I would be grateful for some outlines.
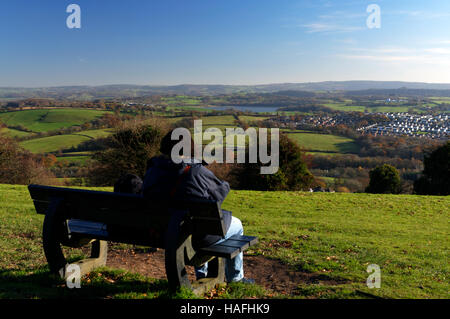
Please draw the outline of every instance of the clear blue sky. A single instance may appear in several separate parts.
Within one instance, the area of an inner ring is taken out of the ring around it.
[[[0,86],[45,86],[123,84],[256,84],[290,82],[312,82],[330,80],[393,80],[431,82],[450,82],[450,0],[350,0],[346,1],[298,0],[112,0],[0,0]],[[80,5],[82,12],[82,28],[77,30],[66,28],[66,7],[72,3]],[[368,4],[377,3],[381,9],[381,29],[369,29],[366,24]]]

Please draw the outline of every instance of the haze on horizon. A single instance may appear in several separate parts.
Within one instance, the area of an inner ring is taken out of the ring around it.
[[[83,85],[131,84],[136,85],[177,85],[181,84],[224,85],[248,85],[360,80],[438,83],[450,83],[450,1],[432,0],[425,2],[418,0],[357,0],[347,1],[307,0],[255,0],[185,1],[179,0],[157,1],[124,1],[112,0],[107,2],[82,0],[61,1],[47,0],[30,2],[25,0],[5,0],[0,3],[0,87],[41,87]],[[75,2],[82,8],[82,29],[68,29],[66,25],[66,6]],[[369,29],[366,24],[368,5],[373,3],[381,7],[381,29]]]

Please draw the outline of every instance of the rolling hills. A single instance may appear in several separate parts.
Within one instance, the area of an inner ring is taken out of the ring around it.
[[[155,94],[203,95],[214,95],[238,93],[272,93],[282,91],[355,91],[378,90],[400,90],[403,94],[409,90],[428,91],[428,93],[441,96],[450,96],[450,84],[442,83],[404,82],[396,81],[326,81],[322,82],[288,83],[281,83],[254,85],[203,85],[199,84],[163,85],[139,85],[125,84],[94,86],[71,86],[30,88],[12,87],[0,87],[0,99],[5,100],[11,99],[32,98],[63,98],[89,100],[100,98],[121,98],[123,97],[132,98]]]
[[[27,110],[12,112],[0,113],[0,120],[8,126],[21,126],[33,132],[43,132],[56,130],[82,124],[92,120],[104,114],[106,111],[91,110],[81,109],[63,108],[61,109],[49,109]]]

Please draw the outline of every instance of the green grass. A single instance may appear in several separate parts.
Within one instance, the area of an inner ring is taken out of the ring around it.
[[[215,110],[205,107],[187,106],[175,106],[173,107],[168,107],[167,110],[176,112],[193,111],[204,112],[209,113],[214,111]]]
[[[43,132],[56,130],[82,124],[91,121],[105,113],[105,111],[82,109],[62,108],[64,109],[50,109],[28,110],[3,113],[0,114],[0,120],[8,126],[16,126],[21,125],[34,132]]]
[[[438,103],[440,104],[445,103],[449,104],[450,102],[450,97],[432,97],[430,98],[433,102]]]
[[[246,116],[242,115],[238,117],[240,118],[239,119],[246,122],[256,122],[265,120],[271,117],[266,116],[262,117],[263,116]]]
[[[299,285],[295,298],[366,298],[372,295],[387,298],[448,298],[449,284],[448,278],[450,267],[448,263],[449,243],[449,229],[448,225],[450,198],[435,196],[348,194],[337,193],[231,191],[222,208],[231,210],[235,216],[242,220],[246,234],[259,236],[260,244],[252,248],[250,252],[283,261],[293,269],[316,274],[320,280],[315,283]],[[72,290],[65,288],[63,283],[49,275],[41,244],[43,216],[35,213],[33,205],[25,186],[0,185],[0,298],[52,298],[69,297],[92,298],[194,298],[190,292],[182,291],[174,295],[169,294],[166,281],[149,278],[136,274],[105,268],[93,272],[82,280],[82,289]],[[230,285],[222,298],[264,297],[266,293],[262,288],[245,285]],[[366,269],[369,264],[378,264],[381,269],[381,289],[368,289],[365,283],[368,275]],[[72,261],[78,259],[83,255],[79,249],[67,249],[66,253]],[[339,284],[333,285],[323,284],[328,280],[334,280]]]
[[[171,106],[193,106],[200,105],[201,101],[199,97],[186,96],[178,95],[180,96],[170,97],[163,97],[162,100],[164,102]]]
[[[3,133],[12,137],[24,137],[29,135],[33,133],[31,133],[9,128],[2,128],[1,130],[0,128],[0,133]]]
[[[296,269],[323,274],[324,277],[348,282],[337,286],[314,284],[300,287],[301,297],[351,298],[361,296],[360,292],[387,298],[447,298],[450,285],[448,279],[450,268],[448,261],[449,247],[449,213],[450,197],[402,195],[387,195],[324,193],[233,191],[225,201],[223,207],[232,211],[234,215],[240,218],[245,226],[246,233],[259,236],[261,243],[253,251],[271,258],[281,259]],[[369,264],[378,264],[381,268],[381,289],[368,289],[365,283],[367,276],[366,269]]]
[[[85,164],[91,157],[89,156],[60,156],[62,157],[57,157],[57,160],[61,162],[63,162],[65,161],[69,163]],[[68,154],[72,154],[70,153],[65,153]]]
[[[352,106],[354,105],[349,106],[343,103],[327,103],[322,105],[330,108],[334,110],[342,111],[346,111],[351,112],[349,111],[360,112],[364,112],[365,108],[364,106]]]
[[[24,141],[20,143],[21,146],[30,151],[34,153],[46,153],[53,152],[57,151],[61,149],[66,149],[77,146],[81,143],[95,138],[104,137],[108,136],[112,132],[109,130],[101,129],[99,130],[91,130],[83,131],[71,134],[59,135],[33,139]]]
[[[233,116],[229,115],[224,115],[222,116],[209,116],[203,117],[201,118],[203,126],[211,126],[218,127],[222,126],[229,127],[236,127],[235,123],[234,125],[235,119]]]
[[[348,138],[334,135],[311,133],[313,132],[295,131],[287,131],[287,136],[299,144],[303,149],[310,151],[322,153],[358,153],[358,146],[353,139]]]
[[[86,136],[92,138],[97,138],[106,137],[114,132],[113,131],[112,129],[98,129],[96,130],[88,130],[75,133],[73,133],[77,135]]]
[[[65,135],[59,135],[29,140],[19,143],[22,147],[34,153],[43,153],[54,152],[66,148],[75,147],[81,143],[90,139],[89,137],[73,134],[69,134]]]
[[[365,112],[366,108],[370,112],[406,112],[409,110],[410,106],[383,106],[369,107],[363,106],[347,105],[344,103],[326,103],[322,105],[330,108],[334,110],[350,112]],[[417,108],[412,107],[416,110]]]

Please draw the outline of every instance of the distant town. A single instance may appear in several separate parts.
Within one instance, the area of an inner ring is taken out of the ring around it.
[[[283,116],[276,118],[271,118],[270,122],[279,124],[274,126],[296,129],[306,129],[312,126],[317,127],[333,127],[343,125],[350,127],[355,127],[357,131],[363,134],[371,134],[375,136],[382,135],[395,136],[408,136],[421,138],[444,139],[450,137],[450,119],[448,114],[431,114],[421,115],[406,113],[372,113],[372,117],[378,117],[379,121],[371,124],[359,127],[354,126],[361,122],[361,118],[355,116],[350,113],[339,113],[335,115],[327,115],[323,116],[317,115],[306,116],[300,119],[287,116]]]
[[[373,124],[365,127],[358,128],[357,130],[364,133],[369,133],[375,135],[403,135],[419,137],[426,137],[434,139],[440,139],[447,138],[450,134],[450,122],[448,114],[426,115],[417,115],[406,113],[387,113],[385,114],[388,119],[386,122]]]

